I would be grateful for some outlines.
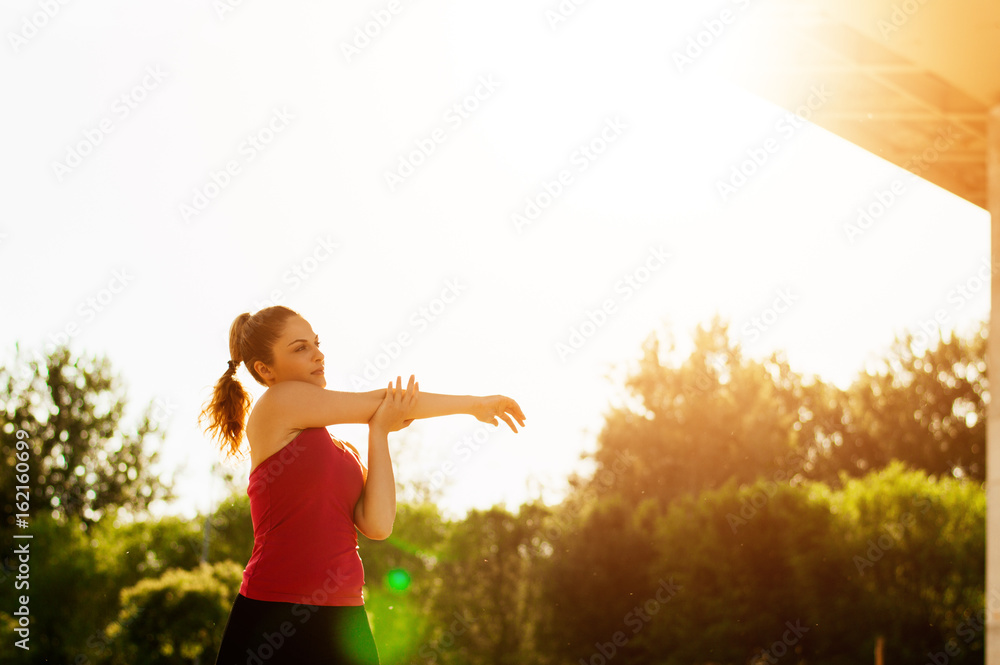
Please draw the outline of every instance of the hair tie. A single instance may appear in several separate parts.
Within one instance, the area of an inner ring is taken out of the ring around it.
[[[235,363],[231,360],[228,361],[229,370],[234,371],[236,370],[236,363]]]

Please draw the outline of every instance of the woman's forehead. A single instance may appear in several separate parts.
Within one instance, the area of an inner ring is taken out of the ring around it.
[[[311,340],[316,336],[308,322],[300,316],[289,317],[282,334],[282,338],[291,340],[301,338]]]

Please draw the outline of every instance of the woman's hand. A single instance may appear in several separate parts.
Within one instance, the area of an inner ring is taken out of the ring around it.
[[[401,386],[401,377],[397,376],[396,386],[389,382],[384,399],[374,413],[369,421],[370,428],[379,430],[386,433],[400,430],[412,423],[413,419],[404,419],[417,399],[419,391],[418,385],[415,381],[414,375],[411,375],[405,392]]]
[[[510,417],[514,417],[523,429],[525,417],[520,407],[513,399],[500,395],[479,398],[473,409],[472,413],[479,421],[496,426],[498,425],[496,418],[498,417],[505,422],[516,434],[517,430]]]

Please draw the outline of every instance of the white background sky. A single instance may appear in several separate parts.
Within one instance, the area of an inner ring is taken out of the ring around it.
[[[6,95],[0,132],[0,273],[4,297],[3,347],[39,351],[74,324],[73,351],[108,356],[129,387],[130,419],[153,399],[165,407],[162,474],[174,478],[182,500],[160,511],[192,514],[215,507],[223,486],[211,474],[221,456],[196,426],[197,412],[228,361],[228,327],[237,313],[256,310],[274,292],[308,319],[322,340],[330,389],[352,390],[350,379],[402,332],[413,340],[371,386],[414,372],[426,392],[512,395],[530,419],[521,434],[489,429],[487,442],[468,460],[453,445],[482,426],[469,416],[418,422],[392,441],[399,479],[426,478],[453,461],[441,504],[451,515],[505,501],[511,508],[534,496],[556,501],[594,441],[623,374],[652,330],[671,331],[682,350],[695,326],[720,313],[751,356],[784,348],[794,368],[845,385],[898,334],[944,311],[946,327],[967,330],[989,312],[989,286],[973,279],[990,252],[988,213],[811,125],[786,136],[775,130],[786,113],[707,71],[727,50],[722,37],[691,67],[679,73],[671,54],[729,3],[588,2],[554,28],[544,14],[558,3],[406,1],[368,45],[348,59],[341,47],[390,3],[244,2],[222,15],[211,1],[68,3],[22,44],[9,35],[30,35],[40,4],[16,0],[1,13],[0,84]],[[716,184],[769,136],[779,148],[736,194],[723,201]],[[899,178],[907,189],[865,233],[850,242],[843,227]],[[519,232],[510,218],[565,169],[572,181],[537,219]],[[579,351],[563,359],[555,349],[609,297],[616,308]],[[240,170],[200,213],[186,222],[180,210],[232,160]],[[630,299],[615,287],[659,248],[672,256]],[[433,153],[394,189],[384,177],[421,142],[437,138]],[[780,290],[795,302],[756,338],[741,334],[745,324],[771,306]],[[621,128],[605,151],[582,170],[578,149],[596,139],[609,121]],[[411,319],[457,281],[461,291],[426,328]],[[247,139],[269,126],[278,110],[291,118],[251,160]],[[54,165],[87,141],[97,145],[60,179]],[[365,451],[365,429],[330,428]],[[120,291],[91,315],[86,302],[111,286]],[[448,110],[464,100],[477,107],[458,123]],[[338,244],[333,254],[309,264],[324,241]],[[298,284],[285,277],[296,267],[314,270]],[[248,462],[230,465],[245,489]],[[956,298],[954,288],[979,288],[970,300]],[[258,394],[260,389],[242,368],[239,377]],[[120,96],[134,95],[127,116]]]

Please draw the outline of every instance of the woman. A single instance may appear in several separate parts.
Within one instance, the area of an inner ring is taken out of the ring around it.
[[[254,546],[223,634],[217,665],[297,663],[378,663],[378,655],[367,618],[362,593],[363,569],[357,548],[357,531],[374,540],[390,536],[396,512],[395,484],[387,442],[388,433],[407,427],[414,419],[466,413],[495,426],[499,417],[516,433],[513,417],[523,428],[525,416],[515,401],[504,396],[478,397],[421,393],[412,375],[404,390],[399,377],[385,389],[361,393],[325,391],[324,355],[319,349],[319,339],[305,319],[286,307],[276,306],[237,316],[230,329],[230,362],[200,417],[230,456],[238,452],[244,432],[250,444],[251,469],[248,487],[254,533]],[[368,464],[365,468],[355,447],[331,437],[325,426],[344,423],[369,424]],[[251,399],[234,376],[241,361],[256,381],[267,388],[247,417]]]

